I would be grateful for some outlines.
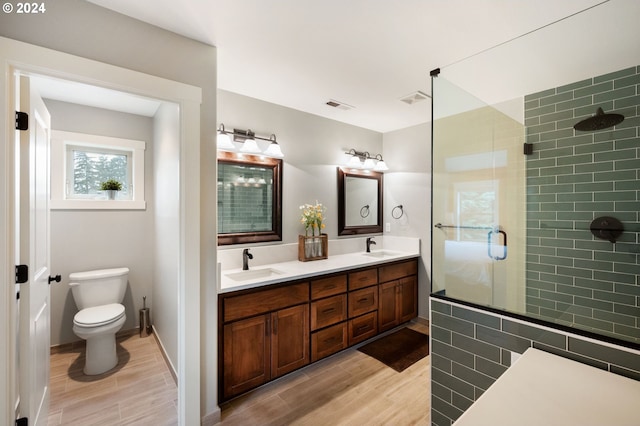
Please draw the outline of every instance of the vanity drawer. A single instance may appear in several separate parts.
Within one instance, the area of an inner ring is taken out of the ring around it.
[[[347,323],[343,322],[320,331],[312,333],[311,338],[311,358],[312,362],[337,352],[347,347],[348,342],[347,331]]]
[[[311,331],[316,330],[342,321],[346,320],[346,312],[347,298],[346,294],[340,295],[312,302],[311,305]]]
[[[235,296],[228,296],[224,298],[223,305],[223,314],[224,322],[240,319],[308,302],[309,298],[309,283],[301,283],[272,289],[261,290]]]
[[[345,273],[344,275],[340,275],[316,280],[311,281],[311,299],[314,300],[346,292],[347,288],[347,277]]]
[[[367,314],[366,314],[348,321],[348,326],[349,344],[350,346],[365,340],[376,335],[378,331],[377,324],[378,324],[377,317],[377,312],[372,312]]]
[[[349,293],[348,300],[348,305],[349,319],[378,309],[378,286],[375,286],[355,291]]]
[[[362,271],[354,272],[349,274],[349,290],[353,290],[362,288],[377,284],[378,282],[378,273],[377,268],[373,268]]]
[[[393,280],[408,276],[417,274],[417,260],[410,260],[410,261],[394,264],[386,266],[380,267],[380,283],[382,283]]]

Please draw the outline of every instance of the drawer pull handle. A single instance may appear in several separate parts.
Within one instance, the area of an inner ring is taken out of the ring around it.
[[[364,303],[370,300],[367,298],[362,298],[358,300],[358,303]]]
[[[335,311],[335,308],[329,308],[322,311],[323,314],[327,314]]]
[[[369,280],[368,279],[368,277],[364,276],[362,277],[361,277],[357,280],[361,282]]]
[[[370,329],[370,325],[362,325],[364,326],[359,326],[357,329],[358,332],[366,331]]]
[[[334,284],[330,285],[328,285],[323,288],[326,290],[332,289],[336,288],[336,285]]]

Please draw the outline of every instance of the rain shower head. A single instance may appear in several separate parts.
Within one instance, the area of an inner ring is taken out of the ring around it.
[[[573,126],[575,130],[584,131],[593,131],[600,130],[615,126],[624,120],[624,115],[613,113],[604,113],[603,108],[598,107],[596,114],[577,123]]]

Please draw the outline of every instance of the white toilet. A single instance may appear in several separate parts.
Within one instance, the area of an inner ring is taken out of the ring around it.
[[[79,337],[86,340],[86,358],[84,370],[85,375],[97,375],[105,372],[116,366],[118,362],[116,347],[115,333],[121,329],[126,319],[125,308],[121,303],[124,297],[128,280],[129,268],[115,268],[73,273],[69,275],[70,285],[75,302],[80,311],[74,316],[73,332]]]

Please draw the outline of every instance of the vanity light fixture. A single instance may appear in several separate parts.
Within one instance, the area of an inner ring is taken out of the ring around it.
[[[283,158],[284,156],[280,147],[276,140],[275,133],[268,138],[256,136],[250,129],[246,130],[235,129],[232,131],[225,130],[224,125],[220,124],[218,131],[217,142],[217,150],[228,151],[260,155],[277,158]],[[268,141],[270,143],[264,151],[258,146],[256,140]],[[237,142],[242,144],[239,150],[233,142]],[[231,139],[233,136],[233,141]]]
[[[347,167],[368,170],[372,170],[381,172],[388,170],[388,167],[384,161],[380,153],[373,156],[368,152],[361,152],[354,149],[350,149],[349,151],[345,152],[346,155],[351,156],[346,165]]]

